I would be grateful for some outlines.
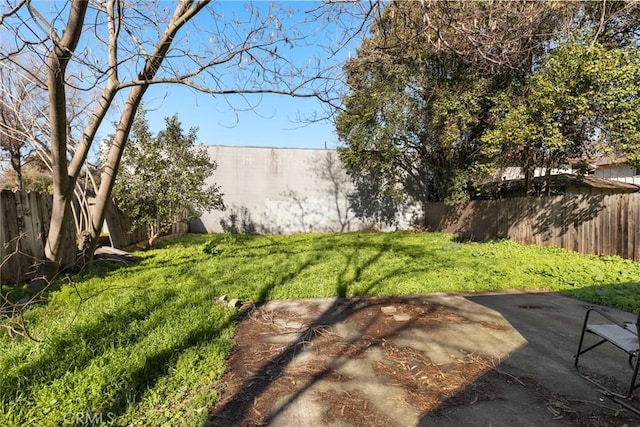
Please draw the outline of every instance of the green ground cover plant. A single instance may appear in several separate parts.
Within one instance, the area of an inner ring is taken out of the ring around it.
[[[225,368],[224,361],[233,344],[234,326],[237,320],[235,310],[214,302],[221,295],[255,302],[283,298],[418,294],[437,292],[472,292],[506,290],[548,290],[629,311],[640,310],[640,264],[615,257],[586,256],[558,249],[533,246],[524,247],[506,240],[483,243],[460,242],[446,233],[384,233],[304,234],[288,236],[189,235],[138,255],[143,261],[127,268],[113,264],[99,264],[78,275],[61,279],[47,296],[47,301],[28,312],[25,319],[32,335],[40,341],[11,337],[0,331],[0,426],[44,426],[102,421],[114,425],[203,425],[217,397],[217,383]]]

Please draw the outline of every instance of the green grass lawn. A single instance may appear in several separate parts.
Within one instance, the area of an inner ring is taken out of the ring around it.
[[[231,348],[236,311],[214,302],[220,294],[243,300],[262,301],[281,298],[416,294],[436,292],[472,292],[514,289],[557,291],[570,296],[631,311],[640,310],[640,264],[614,257],[584,256],[562,250],[534,246],[523,247],[509,241],[482,243],[459,243],[450,235],[435,233],[354,233],[346,234],[304,234],[289,236],[190,235],[154,250],[136,254],[144,260],[131,268],[100,264],[82,274],[62,280],[49,295],[46,303],[32,310],[25,316],[30,331],[40,342],[0,335],[0,426],[54,426],[75,421],[99,420],[116,425],[199,425],[205,423],[208,409],[217,401],[216,383],[225,369],[223,361]]]

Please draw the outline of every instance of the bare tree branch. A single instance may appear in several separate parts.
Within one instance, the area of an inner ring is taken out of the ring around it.
[[[108,124],[106,119],[119,110],[119,117],[114,138],[105,144],[107,154],[96,196],[96,209],[89,232],[94,244],[102,226],[105,209],[138,105],[151,85],[172,84],[184,86],[208,95],[223,97],[231,108],[236,108],[233,95],[243,97],[250,109],[256,106],[255,95],[277,95],[317,99],[333,110],[341,105],[340,70],[323,64],[326,58],[317,57],[317,48],[305,59],[307,49],[318,42],[316,35],[329,28],[346,32],[329,55],[337,66],[335,52],[366,31],[368,24],[357,19],[370,20],[380,14],[380,3],[376,0],[361,4],[357,2],[328,3],[326,8],[298,15],[281,4],[250,3],[242,10],[228,3],[205,0],[183,0],[170,3],[143,3],[126,0],[79,0],[49,5],[48,9],[37,2],[14,0],[15,5],[2,12],[1,32],[14,38],[0,47],[0,57],[15,63],[28,52],[47,65],[49,152],[54,179],[53,219],[46,245],[46,258],[56,264],[62,261],[62,230],[71,211],[70,202],[74,196],[84,198],[77,186],[99,132]],[[71,94],[82,91],[95,97],[88,110],[71,107]],[[74,111],[88,116],[80,133],[73,126]],[[330,18],[332,13],[345,17],[345,21]],[[346,25],[348,18],[359,24],[351,28]],[[24,74],[31,74],[29,69],[21,69]],[[43,141],[39,134],[33,141]]]

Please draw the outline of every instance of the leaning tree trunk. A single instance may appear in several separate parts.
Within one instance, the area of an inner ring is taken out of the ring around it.
[[[70,183],[73,179],[68,176],[67,169],[66,144],[66,102],[64,76],[64,66],[58,56],[53,55],[49,56],[49,77],[48,81],[51,110],[50,118],[52,139],[53,189],[53,201],[50,226],[45,249],[46,260],[59,265],[63,256],[62,249],[65,244],[67,217],[73,192]]]
[[[45,247],[44,259],[35,278],[32,282],[32,287],[41,287],[46,285],[59,268],[64,256],[65,241],[67,236],[67,219],[70,212],[70,204],[73,198],[74,178],[69,176],[66,147],[67,147],[67,126],[66,93],[65,82],[67,65],[72,56],[80,37],[88,5],[85,1],[72,2],[66,27],[60,39],[52,33],[54,45],[47,54],[47,80],[49,95],[51,139],[51,149],[53,173],[53,201],[50,226]]]
[[[207,2],[194,3],[185,1],[178,4],[165,32],[156,45],[151,55],[146,59],[143,70],[138,74],[139,84],[131,89],[124,110],[121,115],[114,139],[109,149],[94,207],[89,243],[85,251],[88,259],[92,259],[106,214],[106,209],[110,199],[116,176],[127,140],[135,117],[136,112],[144,94],[149,86],[149,82],[153,80],[166,57],[177,33],[182,26],[206,6]]]
[[[50,229],[47,238],[44,264],[51,267],[41,275],[46,281],[59,268],[64,255],[66,232],[76,183],[99,126],[102,122],[117,92],[124,87],[119,84],[117,74],[118,63],[117,47],[120,14],[114,12],[109,15],[109,82],[88,123],[79,146],[71,162],[67,163],[67,126],[65,84],[67,64],[73,55],[79,41],[89,1],[77,0],[72,2],[67,23],[61,38],[52,32],[53,47],[47,55],[52,147],[54,197]],[[146,60],[129,95],[112,144],[109,151],[100,187],[97,194],[89,238],[81,241],[83,246],[78,248],[88,259],[92,258],[102,226],[122,154],[134,119],[136,110],[147,88],[154,78],[167,55],[178,30],[208,4],[208,1],[191,1],[179,2],[165,31]],[[115,2],[109,2],[108,10],[115,8]]]
[[[89,245],[86,249],[88,258],[91,259],[95,250],[106,215],[107,206],[110,200],[115,181],[116,176],[124,150],[135,116],[137,110],[148,85],[134,87],[131,91],[123,112],[115,135],[108,152],[101,177],[100,184],[96,197],[93,211]]]

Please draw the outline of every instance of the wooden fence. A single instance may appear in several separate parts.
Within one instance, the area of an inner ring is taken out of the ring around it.
[[[0,283],[17,283],[29,279],[34,272],[35,266],[44,254],[44,246],[49,229],[52,200],[51,195],[45,193],[27,192],[15,192],[3,189],[0,193]],[[115,205],[111,204],[108,209],[105,221],[109,232],[111,242],[113,246],[122,249],[130,249],[137,243],[147,241],[147,235],[145,229],[139,229],[129,233],[131,221],[117,209]],[[76,228],[72,217],[66,227],[68,233],[64,250],[63,264],[70,265],[76,260]],[[187,232],[188,224],[181,223],[174,226],[169,234],[183,234]],[[75,207],[74,212],[81,211]]]
[[[453,207],[440,203],[429,204],[426,213],[426,223],[431,230],[456,234],[462,238],[475,240],[510,239],[523,244],[536,244],[559,247],[587,254],[604,255],[617,255],[640,262],[640,193],[620,195],[570,195],[535,198],[520,198],[470,202],[466,205]],[[42,258],[50,221],[51,197],[44,193],[16,193],[5,190],[0,193],[0,283],[14,283],[29,277],[34,262]],[[107,211],[106,220],[112,245],[119,248],[128,248],[147,239],[144,229],[128,233],[130,222],[113,204]],[[76,234],[74,224],[72,220],[67,226],[69,232],[65,261],[71,263],[75,256],[75,240]],[[184,234],[189,226],[185,224],[177,224],[170,233]]]
[[[426,215],[426,224],[430,229],[455,234],[465,239],[484,241],[494,239],[510,239],[522,244],[537,244],[563,248],[582,253],[598,255],[616,255],[636,261],[640,261],[640,193],[613,195],[570,195],[534,198],[518,198],[483,201],[474,201],[464,205],[455,207],[447,206],[443,203],[433,203],[428,205]]]
[[[107,207],[105,219],[109,234],[110,241],[113,246],[120,249],[129,250],[134,249],[138,244],[147,242],[148,238],[147,230],[143,227],[140,227],[131,231],[132,221],[121,211],[117,207],[114,203],[110,203]],[[162,236],[182,235],[188,232],[189,224],[185,222],[182,222],[173,224],[170,230]]]
[[[51,215],[52,198],[48,193],[24,192],[14,192],[4,189],[0,194],[0,283],[15,283],[28,277],[35,272],[36,261],[41,260],[43,256],[46,237],[48,233]],[[63,263],[68,264],[72,263],[75,257],[75,238],[76,234],[72,218],[66,226],[67,234],[66,245],[63,249]]]

